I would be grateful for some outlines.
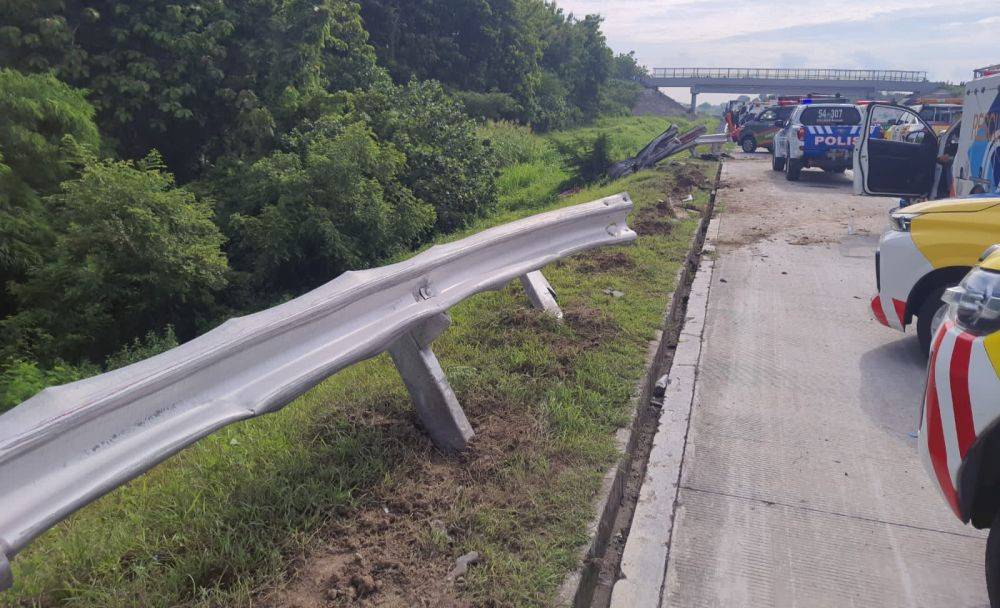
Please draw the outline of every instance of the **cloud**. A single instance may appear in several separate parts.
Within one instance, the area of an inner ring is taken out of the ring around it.
[[[824,3],[789,3],[785,0],[758,0],[754,2],[712,0],[556,0],[560,7],[577,15],[600,13],[605,17],[604,30],[612,47],[620,51],[635,50],[640,61],[651,67],[670,66],[870,68],[928,70],[932,79],[967,80],[974,68],[998,61],[993,29],[1000,20],[1000,4],[995,0],[837,0]]]

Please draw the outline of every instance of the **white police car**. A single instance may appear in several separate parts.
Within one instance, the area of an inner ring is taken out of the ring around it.
[[[859,141],[862,117],[857,107],[849,103],[811,103],[807,98],[798,106],[780,131],[775,135],[772,156],[772,169],[776,171],[784,170],[788,181],[798,181],[802,168],[817,167],[829,172],[841,173],[851,167],[854,147]]]

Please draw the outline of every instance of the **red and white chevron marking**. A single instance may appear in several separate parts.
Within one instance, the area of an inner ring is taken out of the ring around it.
[[[935,336],[930,355],[923,415],[919,437],[920,454],[928,471],[937,482],[945,498],[957,516],[964,520],[959,505],[957,491],[963,460],[978,436],[1000,416],[1000,380],[992,365],[982,339],[962,330],[950,321],[946,321]]]

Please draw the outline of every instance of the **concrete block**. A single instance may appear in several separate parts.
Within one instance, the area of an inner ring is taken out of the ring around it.
[[[699,335],[692,335],[682,331],[678,338],[678,342],[673,361],[672,366],[696,366],[699,360],[701,349],[701,341]]]

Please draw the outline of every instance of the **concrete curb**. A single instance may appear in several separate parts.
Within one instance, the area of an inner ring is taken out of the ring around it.
[[[623,554],[620,570],[620,578],[614,585],[610,606],[614,608],[657,608],[660,603],[671,539],[681,472],[701,352],[705,319],[714,263],[710,256],[703,256],[689,294],[687,310],[669,375],[670,380],[662,400],[662,412],[651,450],[642,487]],[[703,253],[712,253],[719,228],[718,218],[709,223]]]
[[[698,263],[706,249],[706,235],[711,233],[718,186],[722,167],[720,162],[706,211],[692,238],[687,256],[675,278],[675,290],[669,295],[660,330],[650,345],[644,374],[637,384],[634,397],[633,417],[629,424],[618,431],[615,442],[623,454],[622,460],[605,473],[595,506],[597,516],[587,527],[592,542],[581,550],[582,567],[569,574],[561,587],[556,602],[557,606],[579,608],[590,607],[594,601],[594,590],[598,586],[602,565],[612,539],[625,497],[626,486],[633,471],[632,457],[636,450],[641,428],[655,424],[655,419],[647,413],[657,380],[665,373],[674,349],[673,336],[682,325],[686,325],[683,315],[689,298],[684,294]],[[609,600],[605,594],[604,605]]]

